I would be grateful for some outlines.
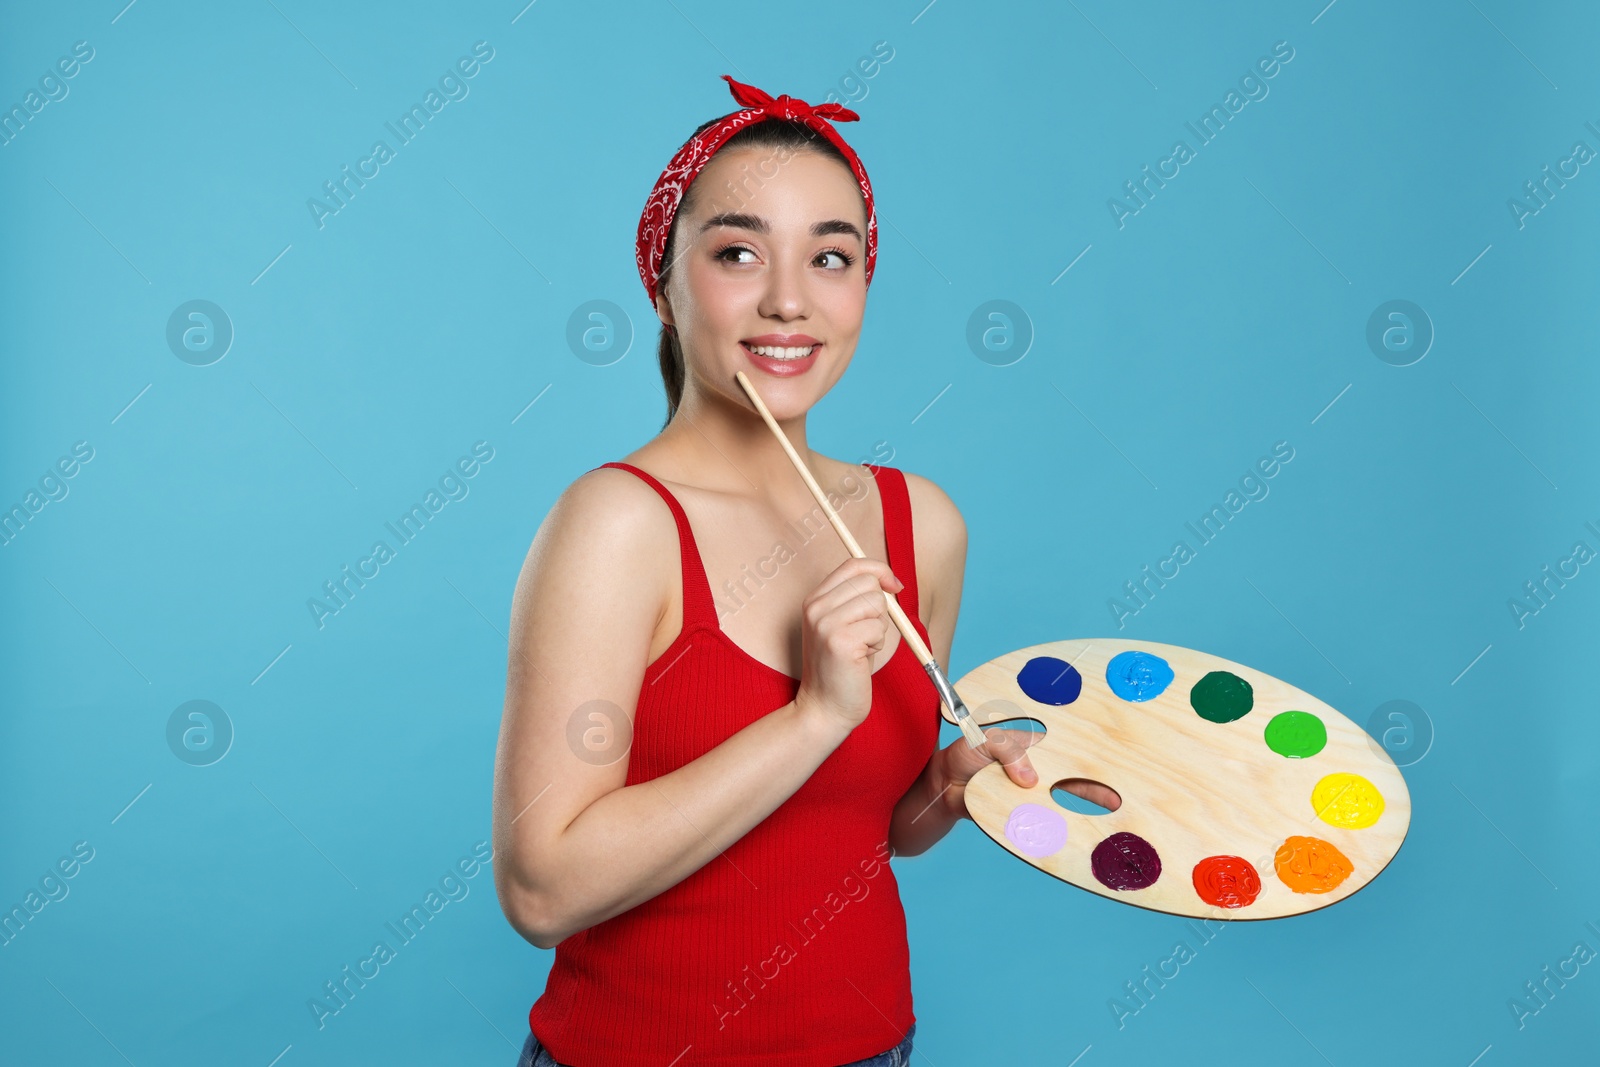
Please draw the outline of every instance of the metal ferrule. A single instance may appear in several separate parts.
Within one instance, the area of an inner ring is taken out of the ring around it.
[[[970,716],[970,712],[937,663],[930,659],[924,666],[926,672],[939,692],[942,700],[958,721]]]

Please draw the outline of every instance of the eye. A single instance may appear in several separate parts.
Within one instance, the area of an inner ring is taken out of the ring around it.
[[[726,262],[751,262],[751,260],[730,260],[726,258],[729,253],[735,253],[744,252],[753,257],[757,254],[752,250],[745,246],[734,244],[730,244],[719,249],[712,255],[715,260]]]
[[[842,261],[842,264],[832,265],[830,269],[836,269],[841,270],[846,269],[854,262],[854,258],[842,249],[835,248],[831,248],[819,253],[818,259],[828,256],[833,256]]]

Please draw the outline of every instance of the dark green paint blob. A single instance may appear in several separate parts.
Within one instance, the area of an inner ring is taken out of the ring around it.
[[[1226,723],[1238,720],[1253,708],[1253,689],[1247,681],[1227,671],[1214,671],[1207,674],[1194,685],[1190,694],[1191,705],[1202,718],[1215,723]]]
[[[1270,720],[1265,730],[1265,741],[1271,750],[1287,758],[1305,758],[1315,755],[1325,747],[1327,740],[1326,726],[1316,715],[1302,711],[1292,710],[1279,713]]]

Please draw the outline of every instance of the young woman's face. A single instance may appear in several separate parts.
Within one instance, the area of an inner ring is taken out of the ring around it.
[[[853,175],[845,165],[816,151],[751,147],[720,151],[695,179],[690,206],[678,214],[667,284],[658,292],[657,309],[663,321],[676,326],[686,365],[685,403],[693,390],[729,396],[746,409],[751,403],[733,375],[742,369],[777,419],[793,418],[809,409],[843,375],[857,344],[865,306],[866,207]]]

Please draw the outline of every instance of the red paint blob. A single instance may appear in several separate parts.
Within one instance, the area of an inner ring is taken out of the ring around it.
[[[1193,872],[1193,883],[1198,896],[1209,905],[1227,908],[1236,908],[1248,906],[1255,901],[1261,889],[1261,881],[1255,868],[1246,860],[1238,856],[1220,855],[1206,858],[1197,863]]]

